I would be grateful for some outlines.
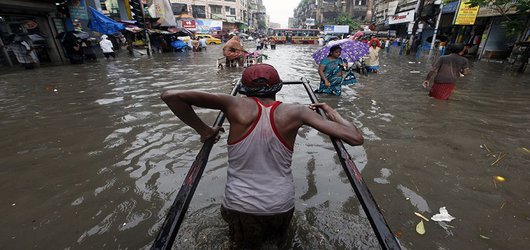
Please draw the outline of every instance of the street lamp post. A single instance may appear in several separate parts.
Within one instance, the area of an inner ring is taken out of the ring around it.
[[[441,0],[440,6],[440,10],[438,14],[437,20],[435,26],[434,33],[432,38],[431,45],[428,56],[431,57],[433,49],[434,49],[435,42],[438,30],[441,17],[442,15],[443,3]]]

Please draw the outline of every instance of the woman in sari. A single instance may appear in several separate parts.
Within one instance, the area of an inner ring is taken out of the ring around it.
[[[223,54],[226,58],[226,62],[227,68],[230,64],[230,62],[237,59],[240,66],[243,66],[244,56],[246,52],[242,45],[241,44],[240,38],[237,36],[233,36],[226,44],[223,48]]]
[[[313,91],[316,93],[320,93],[333,94],[338,96],[341,95],[341,85],[346,85],[356,83],[357,81],[355,77],[351,71],[345,69],[348,68],[347,62],[345,62],[340,57],[342,49],[339,45],[331,46],[328,57],[323,59],[320,63],[319,68],[319,74],[321,78],[319,89]],[[345,70],[346,74],[342,77]]]

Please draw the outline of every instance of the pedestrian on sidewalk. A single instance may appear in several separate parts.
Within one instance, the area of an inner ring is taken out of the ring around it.
[[[100,46],[106,59],[108,60],[111,55],[113,59],[114,58],[116,57],[113,49],[113,45],[111,41],[107,39],[109,37],[106,35],[102,35],[101,37]]]
[[[424,88],[428,87],[434,75],[434,83],[431,88],[429,94],[432,98],[443,100],[447,100],[455,87],[456,80],[462,75],[466,75],[470,73],[468,59],[460,55],[465,50],[463,44],[453,44],[448,47],[449,55],[442,56],[438,58],[422,84]]]
[[[295,207],[295,187],[291,169],[293,150],[298,131],[302,126],[307,125],[334,138],[340,139],[351,145],[363,145],[363,136],[354,124],[346,120],[335,110],[325,103],[314,104],[309,107],[299,104],[282,103],[276,100],[276,93],[282,88],[282,82],[275,68],[267,64],[257,64],[246,68],[241,77],[241,86],[239,92],[247,96],[243,97],[194,91],[167,90],[160,96],[175,115],[199,134],[202,142],[218,135],[219,127],[210,127],[194,112],[195,107],[222,110],[230,124],[228,136],[228,165],[224,199],[220,209],[222,217],[229,225],[230,249],[262,249],[263,245],[275,244],[278,250],[286,248],[286,238]],[[329,120],[313,111],[320,107],[325,113]]]

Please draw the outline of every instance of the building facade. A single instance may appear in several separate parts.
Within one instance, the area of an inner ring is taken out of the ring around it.
[[[308,0],[306,1],[301,1],[300,3],[294,11],[294,19],[297,19],[293,26],[300,28],[304,27],[304,28],[308,27],[308,23],[312,23],[307,21],[313,19],[315,24],[312,28],[321,27],[326,24],[335,24],[336,17],[343,13],[347,14],[354,19],[364,19],[367,11],[367,0]]]

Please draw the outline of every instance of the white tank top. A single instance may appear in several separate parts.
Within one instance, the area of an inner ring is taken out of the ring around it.
[[[228,171],[224,202],[224,207],[232,210],[259,215],[276,214],[286,212],[294,207],[294,183],[290,166],[292,161],[292,150],[278,132],[274,123],[274,110],[282,103],[277,101],[267,106],[254,97],[258,107],[258,114],[249,131],[238,140],[228,144]]]

